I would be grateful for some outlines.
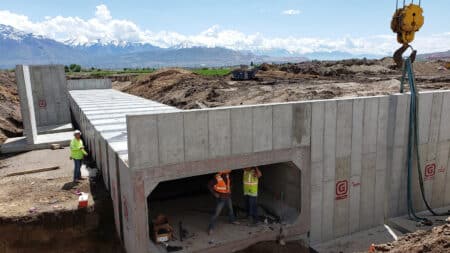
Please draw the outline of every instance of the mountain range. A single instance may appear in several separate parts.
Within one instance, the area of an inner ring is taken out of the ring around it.
[[[79,64],[85,67],[108,68],[114,69],[121,68],[162,67],[170,66],[189,67],[207,67],[230,66],[243,64],[269,62],[298,62],[308,60],[336,60],[352,58],[381,58],[383,55],[354,55],[349,53],[336,51],[330,52],[317,52],[300,55],[291,53],[284,49],[279,49],[248,51],[240,51],[217,47],[198,47],[184,44],[169,48],[162,48],[149,44],[120,41],[105,43],[98,41],[82,44],[71,41],[61,42],[48,38],[21,31],[13,27],[0,24],[0,68],[12,68],[17,64]]]

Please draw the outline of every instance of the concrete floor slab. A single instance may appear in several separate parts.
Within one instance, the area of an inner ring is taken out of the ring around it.
[[[46,126],[39,127],[37,128],[38,134],[47,134],[63,132],[67,132],[73,130],[73,127],[71,123],[66,123],[68,124],[61,124]]]
[[[320,253],[329,253],[352,252],[368,252],[369,247],[373,243],[378,244],[390,242],[396,240],[386,227],[382,225],[371,229],[359,232],[346,236],[335,239],[327,242],[314,245],[310,247]],[[391,230],[397,237],[403,233],[391,228]]]
[[[0,147],[0,153],[6,154],[9,153],[22,152],[26,151],[51,148],[51,144],[59,144],[64,147],[69,145],[71,140],[73,137],[73,132],[72,131],[68,132],[64,132],[48,134],[44,134],[38,135],[35,144],[28,144],[26,137],[8,138]]]
[[[435,226],[443,225],[445,223],[445,219],[450,215],[438,216],[432,216],[429,211],[422,212],[416,213],[419,217],[423,217],[428,219],[433,222],[433,226],[425,226],[413,220],[409,219],[407,215],[389,219],[387,223],[392,227],[404,233],[414,232],[418,230],[431,230]],[[445,207],[433,209],[436,213],[446,212],[450,210],[450,206]]]
[[[163,213],[169,218],[169,222],[174,229],[174,240],[168,243],[172,246],[179,246],[183,247],[183,252],[207,252],[211,251],[215,248],[219,248],[227,244],[230,252],[241,249],[242,240],[250,243],[257,238],[271,233],[274,240],[279,231],[279,224],[261,224],[257,226],[248,226],[247,219],[237,218],[240,224],[234,225],[229,223],[226,214],[226,210],[223,211],[223,215],[219,217],[212,234],[208,235],[207,230],[210,219],[215,206],[215,201],[207,194],[198,196],[167,201],[157,201],[153,203],[154,208],[151,213]],[[186,236],[181,242],[179,236],[179,223],[182,222],[182,226],[187,232]],[[161,251],[165,252],[161,245]]]

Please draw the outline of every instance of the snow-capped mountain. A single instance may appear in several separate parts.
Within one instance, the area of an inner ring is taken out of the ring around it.
[[[1,39],[6,40],[6,39],[20,41],[25,39],[29,37],[33,37],[38,39],[42,37],[41,36],[37,36],[32,34],[21,31],[18,30],[10,26],[8,26],[0,24],[0,37]]]
[[[99,41],[93,41],[82,43],[83,39],[65,41],[64,43],[18,30],[10,26],[0,25],[0,68],[11,68],[18,64],[44,64],[48,63],[59,64],[67,64],[76,63],[88,67],[112,68],[135,67],[187,66],[217,66],[247,64],[254,60],[255,62],[264,60],[253,54],[222,48],[214,48],[192,47],[188,45],[180,45],[180,47],[166,49],[154,46],[150,44],[136,43],[121,41],[111,41],[107,43]]]

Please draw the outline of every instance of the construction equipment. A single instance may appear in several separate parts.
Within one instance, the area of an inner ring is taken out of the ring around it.
[[[410,57],[413,62],[415,60],[416,52],[409,44],[414,40],[416,32],[420,30],[424,23],[423,10],[421,6],[421,0],[419,0],[418,4],[414,4],[414,0],[411,1],[410,5],[406,5],[406,0],[403,0],[403,7],[399,8],[398,0],[396,0],[396,10],[393,16],[391,23],[391,28],[394,33],[397,33],[397,42],[403,45],[395,52],[393,56],[398,68],[403,68],[403,55],[405,51],[410,47],[413,51]]]
[[[169,241],[173,239],[173,229],[171,225],[169,223],[168,219],[165,215],[159,214],[152,222],[153,229],[152,227],[153,233],[151,234],[153,242],[161,243]]]
[[[254,68],[253,66],[249,68],[247,65],[241,65],[240,68],[237,68],[232,71],[232,80],[239,81],[249,80],[253,80],[256,79],[257,68]]]

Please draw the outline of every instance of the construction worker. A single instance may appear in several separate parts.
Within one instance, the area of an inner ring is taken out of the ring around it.
[[[81,133],[79,130],[75,130],[74,133],[74,137],[71,142],[70,145],[70,149],[71,153],[70,156],[71,161],[73,158],[74,162],[74,171],[73,182],[77,182],[76,181],[81,179],[81,169],[82,161],[84,157],[87,153],[85,150],[82,139],[81,138]]]
[[[257,203],[258,189],[258,185],[259,179],[262,175],[262,174],[258,167],[250,167],[244,169],[243,178],[243,190],[246,204],[247,208],[247,212],[250,224],[251,225],[256,225],[258,221],[257,209],[258,207]]]
[[[216,174],[214,178],[209,182],[208,187],[211,192],[217,201],[215,211],[210,221],[208,229],[208,234],[212,234],[214,227],[216,221],[219,216],[224,206],[226,205],[228,209],[229,218],[229,222],[233,224],[240,224],[236,220],[233,209],[232,201],[231,196],[231,187],[230,170],[226,170],[220,172]]]

